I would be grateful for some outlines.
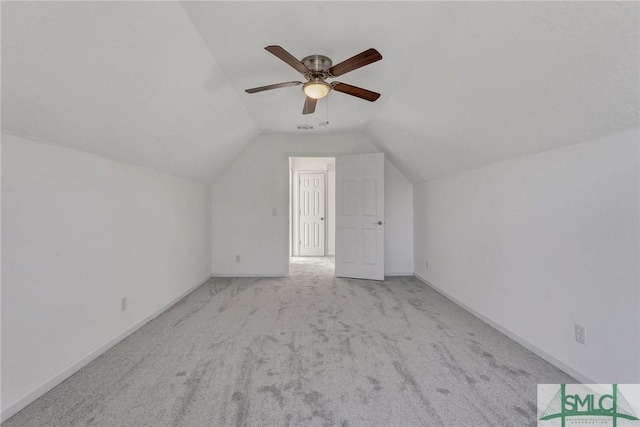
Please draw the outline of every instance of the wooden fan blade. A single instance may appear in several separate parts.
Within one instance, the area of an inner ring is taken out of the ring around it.
[[[302,114],[309,114],[314,113],[316,107],[317,101],[316,99],[308,97],[306,97]]]
[[[332,88],[337,91],[364,99],[371,102],[376,101],[381,95],[378,93],[361,88],[338,82],[332,83]]]
[[[344,61],[330,68],[328,71],[332,76],[336,77],[367,65],[382,59],[382,55],[375,49],[371,48]]]
[[[290,81],[292,82],[287,82],[275,84],[248,89],[244,90],[248,93],[254,93],[280,88],[301,85],[302,83],[303,82],[294,81]]]
[[[298,71],[303,74],[312,72],[301,62],[280,46],[273,45],[265,47],[265,49]]]

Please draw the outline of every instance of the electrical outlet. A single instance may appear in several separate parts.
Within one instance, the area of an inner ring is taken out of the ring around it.
[[[236,262],[241,262],[241,257],[240,255],[236,255]]]
[[[586,332],[584,326],[577,324],[575,324],[575,340],[579,343],[586,345]]]
[[[272,208],[272,216],[276,216],[278,215],[278,211],[277,208]]]
[[[429,266],[429,261],[427,260],[425,260],[425,266],[428,270]]]
[[[127,298],[125,297],[121,299],[121,311],[125,311],[127,308]]]

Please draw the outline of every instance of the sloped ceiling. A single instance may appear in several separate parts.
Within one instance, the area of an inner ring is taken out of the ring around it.
[[[297,125],[313,124],[315,133],[364,132],[414,183],[504,159],[584,141],[639,125],[639,11],[637,2],[240,2],[111,2],[2,3],[2,125],[3,129],[199,180],[210,181],[259,133],[298,133]],[[281,45],[298,58],[313,54],[327,55],[336,63],[373,46],[383,54],[383,60],[342,76],[337,80],[383,93],[378,102],[370,103],[335,92],[319,102],[315,115],[302,116],[303,94],[298,86],[249,95],[245,88],[300,79],[301,75],[263,48],[272,44]]]
[[[586,141],[638,125],[640,67],[638,21],[638,3],[584,2],[479,2],[475,3],[431,3],[419,6],[429,10],[419,14],[428,17],[423,25],[431,28],[431,35],[422,38],[418,63],[405,78],[406,84],[397,86],[366,132],[386,151],[388,156],[415,182],[485,165],[497,161]]]
[[[172,174],[208,183],[235,158],[257,134],[257,128],[238,95],[221,72],[219,65],[209,52],[179,3],[169,2],[2,2],[2,127],[5,131],[76,148],[117,160],[149,167]]]

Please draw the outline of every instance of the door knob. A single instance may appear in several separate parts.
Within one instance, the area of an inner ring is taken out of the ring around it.
[[[383,225],[383,221],[379,221],[375,223],[372,224],[377,225]]]
[[[324,217],[321,217],[320,220],[324,220]]]

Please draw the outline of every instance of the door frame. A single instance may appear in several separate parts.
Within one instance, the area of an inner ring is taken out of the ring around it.
[[[327,184],[328,180],[327,171],[317,170],[299,170],[296,174],[296,179],[293,183],[297,201],[297,214],[295,211],[295,206],[293,203],[291,207],[292,211],[292,215],[293,222],[292,220],[291,229],[292,247],[297,246],[297,256],[302,256],[300,253],[300,185],[300,175],[302,174],[309,173],[322,174],[324,181],[324,216],[325,220],[324,227],[324,247],[323,256],[327,256],[328,242],[328,218],[327,214],[328,208],[328,191]],[[298,242],[296,246],[295,236],[292,231],[297,228],[297,232]]]
[[[283,216],[283,220],[287,236],[284,240],[283,250],[285,261],[284,265],[285,277],[289,277],[290,261],[290,248],[293,253],[293,238],[292,234],[293,220],[293,210],[292,197],[293,183],[296,178],[290,169],[290,159],[299,157],[302,158],[337,158],[345,153],[306,153],[294,152],[285,154],[283,160],[284,167],[283,180],[284,192],[287,196],[282,207],[282,212],[288,212],[288,214]],[[325,202],[327,201],[328,193],[327,184],[328,178],[325,171],[321,171],[325,173]],[[325,225],[325,255],[328,249],[328,243],[327,239],[328,227]],[[325,203],[325,212],[329,206]]]

